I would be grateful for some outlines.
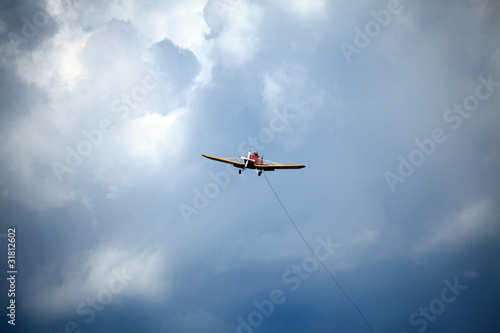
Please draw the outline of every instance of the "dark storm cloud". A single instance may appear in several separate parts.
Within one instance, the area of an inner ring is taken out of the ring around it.
[[[11,122],[29,114],[29,111],[32,105],[46,103],[46,97],[42,90],[34,85],[30,85],[20,81],[11,68],[2,67],[0,70],[0,86],[2,87],[0,91],[0,98],[2,101],[2,112],[0,113],[0,117],[2,117],[2,126],[8,126]]]
[[[365,315],[375,332],[496,331],[495,308],[498,304],[499,175],[498,126],[500,43],[494,37],[498,27],[498,5],[492,1],[428,3],[400,1],[401,11],[394,15],[348,63],[340,46],[343,41],[355,45],[356,33],[388,8],[391,1],[362,2],[276,1],[269,5],[244,1],[195,1],[150,5],[131,2],[73,3],[45,6],[52,16],[29,45],[13,54],[6,34],[22,29],[23,17],[32,18],[37,5],[5,3],[1,22],[2,124],[1,139],[2,233],[9,224],[19,227],[19,262],[23,264],[19,295],[19,328],[29,331],[63,332],[68,326],[86,331],[209,332],[368,331],[361,318],[310,254],[263,178],[247,170],[241,175],[228,172],[225,166],[202,158],[201,153],[234,157],[252,146],[272,161],[307,164],[307,168],[266,174],[307,242],[314,248],[328,238],[337,245],[324,262]],[[92,150],[59,182],[50,165],[54,160],[65,164],[67,149],[80,150],[93,139]],[[469,113],[453,111],[454,105],[472,101],[481,77],[492,81],[490,95]],[[392,190],[383,173],[397,173],[402,159],[418,162]],[[113,122],[113,130],[99,136],[95,130],[104,118]],[[187,224],[179,208],[183,204],[197,211]],[[447,137],[443,142],[428,143],[436,127]],[[460,127],[442,117],[448,109],[461,119]]]
[[[51,16],[43,2],[25,1],[4,1],[0,8],[0,19],[2,23],[2,32],[0,35],[0,43],[10,45],[10,52],[33,52],[44,41],[54,36],[58,29],[58,25]]]
[[[191,51],[176,46],[172,41],[166,39],[153,45],[151,48],[155,56],[157,65],[168,74],[168,81],[175,82],[179,89],[183,90],[190,85],[195,77],[199,72],[200,66],[194,55]]]

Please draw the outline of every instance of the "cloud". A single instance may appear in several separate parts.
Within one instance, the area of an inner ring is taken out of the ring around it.
[[[288,10],[299,16],[308,18],[312,17],[315,18],[320,17],[325,15],[325,1],[321,0],[308,1],[306,0],[295,0],[293,1],[280,1],[281,6],[286,10]]]
[[[169,98],[174,99],[178,96],[194,86],[194,80],[200,72],[201,66],[194,54],[190,50],[181,48],[168,39],[165,39],[154,44],[150,49],[154,58],[152,62],[156,65],[165,77],[166,84],[167,84],[173,88],[169,93]]]
[[[177,154],[183,149],[183,140],[185,135],[182,117],[186,113],[187,109],[178,109],[166,115],[154,113],[149,113],[125,123],[118,130],[114,139],[117,145],[122,152],[123,159],[129,161],[136,161],[138,167],[146,166],[153,168],[158,167],[161,162],[160,158],[165,155],[171,159],[175,159]]]
[[[58,149],[53,140],[53,126],[47,121],[46,114],[32,112],[30,116],[23,117],[11,123],[11,128],[3,132],[0,137],[4,143],[0,148],[0,155],[5,162],[2,165],[2,196],[20,202],[29,207],[40,209],[48,207],[60,207],[64,202],[75,198],[75,191],[67,186],[61,186],[55,178],[51,177],[49,166]]]
[[[210,28],[209,38],[214,40],[213,49],[213,57],[217,59],[217,63],[230,66],[234,65],[239,66],[250,61],[254,58],[260,47],[260,32],[258,29],[261,15],[261,11],[258,5],[241,0],[212,0],[208,2],[204,12],[206,21]]]
[[[223,321],[219,318],[211,313],[207,311],[201,310],[185,313],[179,313],[175,315],[168,319],[164,325],[164,329],[171,330],[175,332],[193,332],[208,331],[213,332],[220,331],[224,331],[225,325]]]
[[[138,251],[111,247],[105,245],[89,251],[72,254],[65,259],[62,267],[56,270],[60,272],[55,278],[51,270],[44,270],[53,276],[53,282],[48,285],[44,282],[48,276],[42,275],[31,282],[31,288],[33,295],[22,304],[25,309],[36,316],[53,318],[74,315],[78,307],[88,302],[89,298],[94,298],[103,305],[108,304],[106,297],[117,298],[138,298],[151,301],[157,300],[168,292],[169,284],[162,276],[166,260],[162,253],[151,248]],[[56,265],[54,262],[50,268],[54,271]],[[40,303],[46,303],[45,307],[39,307]]]
[[[78,14],[67,12],[54,5],[49,12],[60,23],[59,28],[50,39],[44,39],[32,53],[25,52],[16,57],[10,56],[5,58],[5,64],[16,64],[11,68],[4,67],[9,81],[17,82],[19,96],[23,96],[24,103],[8,103],[11,125],[0,134],[4,144],[0,149],[0,154],[5,161],[1,180],[3,196],[27,206],[42,209],[61,207],[67,202],[84,199],[90,182],[104,182],[106,187],[110,181],[105,181],[113,165],[127,165],[127,170],[137,170],[132,165],[149,165],[153,171],[161,160],[161,153],[172,154],[181,147],[184,134],[180,129],[184,128],[180,114],[185,113],[190,91],[201,68],[193,53],[177,46],[167,39],[152,44],[149,49],[143,42],[132,22],[112,19],[94,30],[86,31],[82,21],[85,13]],[[67,164],[69,153],[85,146],[89,153],[78,157],[77,166]],[[109,132],[97,134],[104,120],[108,123]],[[117,186],[131,185],[129,180],[114,186],[116,196]],[[94,136],[94,143],[87,145],[89,133]],[[113,150],[121,150],[123,154],[112,154]],[[57,171],[53,163],[59,163]],[[114,161],[109,160],[110,155],[114,157]],[[120,179],[130,178],[124,175]]]
[[[61,331],[53,323],[74,319],[81,324],[90,314],[80,315],[94,297],[106,309],[87,329],[95,331],[236,331],[238,316],[246,317],[257,310],[253,300],[264,301],[276,287],[285,291],[286,300],[262,323],[262,331],[333,331],[360,323],[320,266],[307,276],[293,273],[302,287],[292,293],[282,274],[311,256],[262,178],[251,172],[226,174],[226,166],[200,157],[201,152],[227,157],[241,154],[256,142],[268,160],[306,164],[307,168],[267,174],[293,220],[314,249],[318,237],[340,244],[325,263],[381,330],[398,332],[405,329],[410,313],[436,296],[444,280],[460,274],[469,280],[468,296],[447,307],[446,313],[467,330],[470,317],[455,315],[474,308],[482,324],[491,322],[489,297],[497,299],[498,235],[498,90],[455,131],[442,121],[443,112],[474,92],[479,74],[499,80],[498,6],[492,1],[442,2],[428,6],[416,1],[402,2],[403,10],[347,62],[338,45],[342,42],[354,43],[355,27],[364,28],[389,2],[303,1],[255,2],[244,0],[133,1],[50,1],[41,6],[50,18],[34,37],[13,51],[7,34],[22,33],[23,17],[31,19],[40,8],[23,1],[0,6],[0,97],[2,101],[0,142],[0,182],[3,231],[11,224],[19,227],[19,262],[25,263],[24,284],[19,297],[26,320],[20,321],[22,331]],[[407,157],[437,126],[448,136],[392,194],[385,181],[384,172],[398,169],[398,155]],[[179,208],[182,203],[197,208],[190,224],[185,224]],[[53,169],[54,161],[71,167],[58,178]],[[432,324],[437,331],[451,323],[444,316]],[[118,284],[116,274],[134,275],[125,285]]]
[[[471,243],[481,241],[495,230],[498,217],[498,207],[494,200],[487,197],[473,203],[453,214],[442,222],[431,227],[429,232],[424,235],[415,245],[413,251],[416,256],[420,256],[433,254],[442,251],[448,252]]]

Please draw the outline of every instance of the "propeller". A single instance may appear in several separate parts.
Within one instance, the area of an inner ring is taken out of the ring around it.
[[[251,151],[252,150],[249,150],[246,160],[245,164],[245,168],[246,168],[250,159]]]

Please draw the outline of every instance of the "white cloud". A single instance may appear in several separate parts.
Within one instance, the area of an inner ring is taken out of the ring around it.
[[[329,96],[319,87],[314,82],[303,65],[296,64],[282,66],[271,72],[264,73],[262,80],[263,86],[261,94],[265,107],[266,117],[273,118],[277,112],[289,115],[290,123],[290,128],[293,128],[292,134],[287,136],[285,142],[289,148],[297,145],[302,135],[308,132],[312,129],[311,124],[316,121],[320,110],[328,103],[332,103],[333,98]]]
[[[162,162],[162,154],[166,153],[173,157],[182,146],[184,135],[183,115],[187,112],[184,106],[189,99],[184,97],[193,85],[192,77],[185,75],[185,67],[190,67],[194,77],[198,69],[191,58],[186,56],[181,59],[173,57],[166,70],[177,71],[175,78],[183,82],[158,82],[157,76],[152,82],[151,77],[158,66],[148,64],[140,57],[150,49],[135,28],[135,22],[119,21],[107,15],[115,10],[111,7],[102,11],[90,5],[81,12],[76,11],[78,4],[58,1],[48,4],[48,12],[59,25],[57,32],[39,44],[32,52],[24,52],[17,57],[4,57],[3,65],[17,69],[18,78],[24,83],[24,87],[32,86],[37,89],[26,90],[24,101],[29,112],[16,119],[0,136],[4,143],[0,148],[0,155],[5,162],[0,180],[3,196],[21,202],[26,206],[41,209],[61,207],[67,202],[84,198],[89,185],[97,183],[109,189],[109,198],[119,197],[119,188],[133,184],[136,179],[129,174],[146,165],[151,172]],[[115,130],[110,134],[105,134],[100,142],[92,148],[91,154],[84,157],[71,173],[62,173],[62,182],[52,169],[53,162],[66,164],[67,148],[76,149],[78,144],[86,140],[83,133],[99,128],[101,120],[110,117]],[[112,112],[116,109],[116,100],[123,109],[124,100],[144,84],[146,76],[155,88],[147,90],[147,95],[131,107],[125,119],[117,119],[119,115]],[[128,166],[119,177],[115,164]],[[176,61],[183,61],[184,68],[176,67]],[[171,111],[168,103],[178,108]],[[169,113],[162,116],[156,112]],[[19,110],[8,110],[13,113]],[[114,154],[118,150],[122,154]],[[7,50],[4,45],[2,52]]]
[[[298,115],[306,117],[314,114],[322,104],[324,97],[324,93],[315,84],[307,71],[306,67],[300,64],[282,66],[271,72],[264,73],[263,82],[262,98],[269,110],[277,108],[280,109],[287,108]]]
[[[87,38],[91,35],[84,33],[80,33],[76,35],[68,34],[67,31],[62,30],[49,41],[46,41],[42,47],[29,54],[25,54],[17,59],[17,67],[19,76],[28,83],[33,83],[46,90],[61,88],[73,88],[78,77],[83,72],[83,66],[79,60],[79,54],[85,45]],[[41,62],[45,66],[40,66]]]
[[[489,234],[496,228],[495,222],[498,217],[498,211],[496,203],[491,199],[485,198],[473,203],[452,215],[443,222],[439,223],[420,239],[413,248],[413,253],[417,256],[427,255],[439,251],[445,251],[466,245],[470,242],[480,241]]]
[[[299,17],[303,17],[308,18],[326,16],[325,11],[325,0],[291,0],[293,1],[285,0],[280,1],[281,6],[286,10],[290,11]]]
[[[150,246],[148,250],[124,249],[103,246],[85,253],[73,254],[64,262],[64,266],[56,270],[61,272],[56,281],[61,281],[48,286],[42,280],[34,279],[29,287],[34,295],[24,301],[23,306],[27,311],[42,317],[49,317],[70,315],[75,315],[78,307],[88,302],[89,298],[97,299],[101,306],[112,306],[113,302],[117,304],[117,299],[125,297],[138,297],[146,300],[155,301],[164,296],[169,288],[169,284],[161,274],[167,259],[156,249]],[[106,293],[111,295],[113,299],[111,305],[107,305]],[[46,279],[46,275],[39,278]],[[46,304],[42,308],[40,304]]]
[[[209,82],[211,78],[211,73],[213,62],[210,58],[209,53],[213,42],[205,38],[205,35],[209,33],[209,28],[204,19],[203,14],[204,2],[198,2],[181,8],[162,20],[161,29],[165,36],[181,47],[192,51],[201,65],[201,70],[198,79],[201,84],[205,84]]]
[[[0,181],[4,186],[2,196],[21,202],[26,206],[41,209],[49,207],[61,207],[65,201],[75,199],[77,192],[65,185],[58,182],[50,169],[50,164],[57,154],[59,149],[53,140],[54,138],[53,127],[45,114],[41,110],[36,110],[29,117],[25,117],[12,124],[10,129],[4,132],[0,137],[3,143],[0,147],[0,157],[3,162],[3,171],[0,177]]]
[[[261,9],[255,4],[250,4],[246,1],[242,0],[225,0],[223,1],[215,1],[207,5],[214,10],[208,10],[205,15],[213,36],[214,42],[213,49],[216,62],[228,65],[241,65],[252,60],[260,48],[259,25],[261,17]]]
[[[163,154],[168,154],[169,158],[173,158],[182,148],[184,135],[182,117],[186,113],[187,109],[178,109],[166,115],[162,115],[155,113],[149,113],[128,122],[121,127],[117,134],[116,140],[120,144],[128,159],[137,161],[142,165],[156,165]]]
[[[334,266],[335,270],[350,271],[357,269],[360,266],[364,265],[368,262],[378,261],[382,255],[380,250],[381,236],[378,230],[366,229],[348,236],[348,238],[344,239],[341,246],[332,256],[330,264]]]

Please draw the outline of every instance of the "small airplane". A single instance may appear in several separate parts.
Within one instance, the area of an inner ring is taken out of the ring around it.
[[[263,171],[273,171],[277,169],[297,169],[304,168],[306,165],[287,165],[269,161],[263,159],[263,157],[259,157],[258,152],[252,153],[250,149],[246,157],[242,156],[236,157],[220,158],[202,154],[206,158],[230,164],[239,169],[239,175],[246,169],[254,169],[257,173],[259,177]]]

